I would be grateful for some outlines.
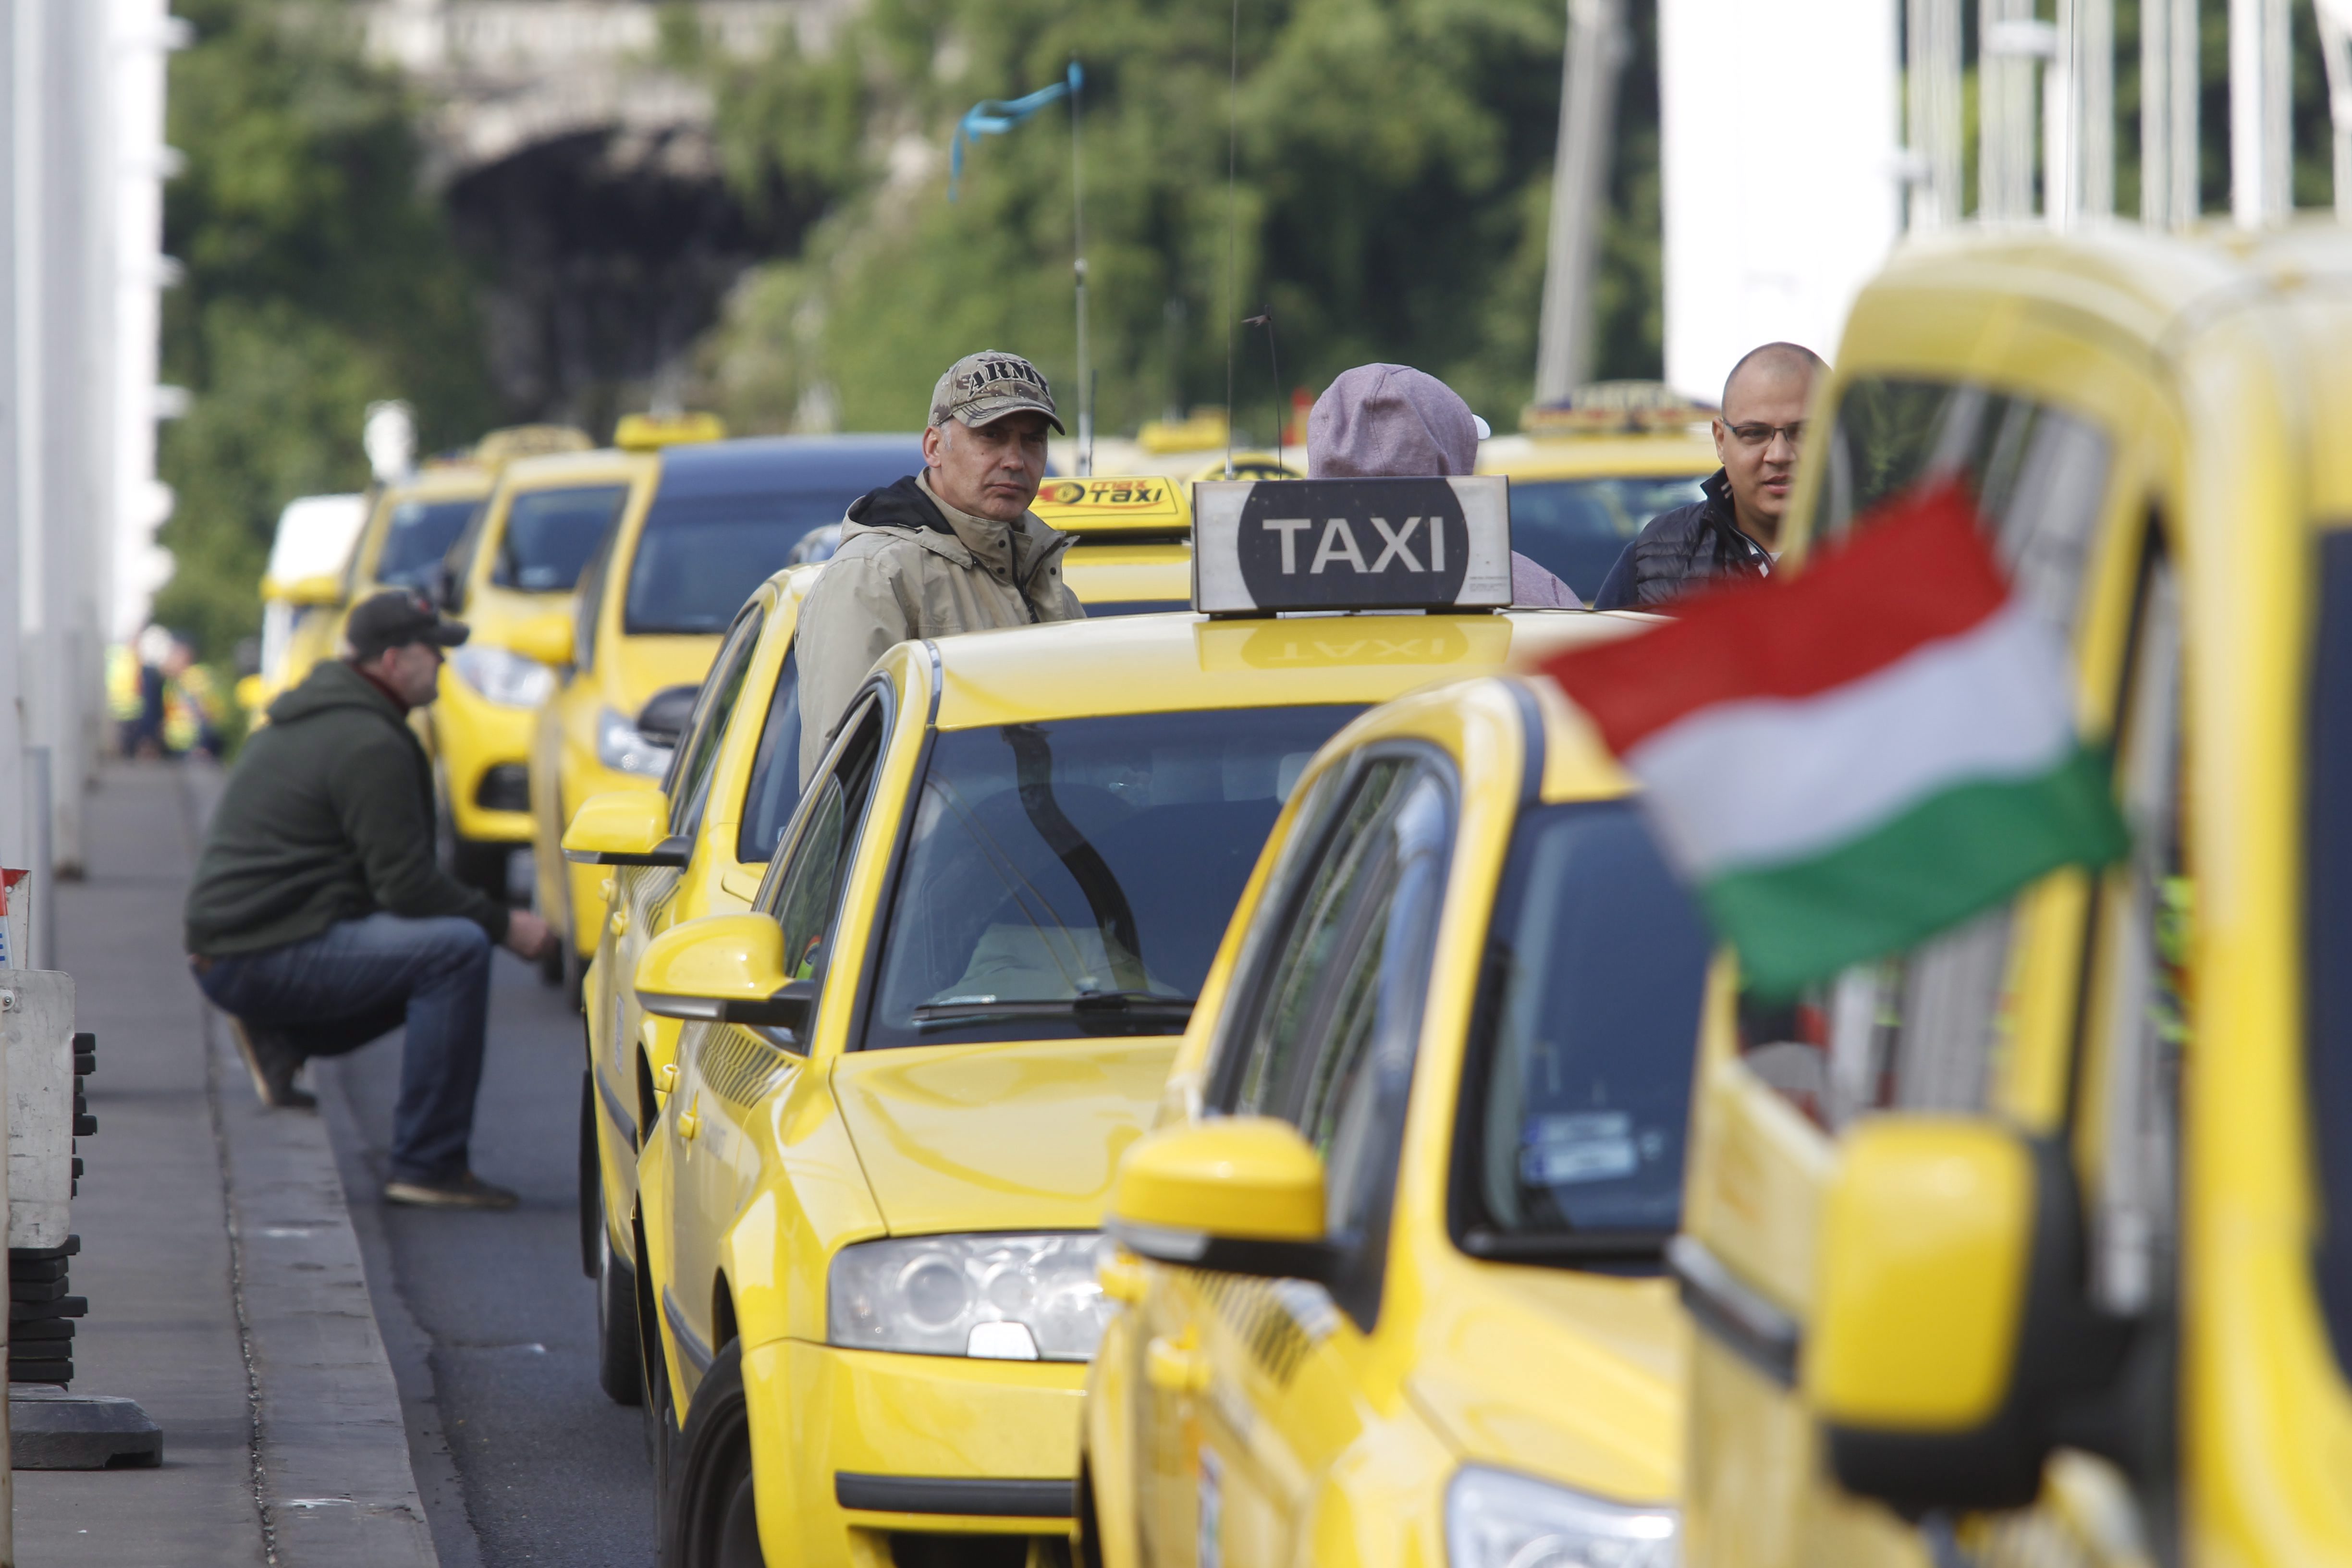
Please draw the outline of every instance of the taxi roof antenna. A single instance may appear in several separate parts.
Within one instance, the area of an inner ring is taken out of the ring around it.
[[[1265,327],[1272,374],[1272,398],[1275,418],[1275,448],[1276,467],[1282,466],[1284,447],[1281,383],[1274,321],[1269,306],[1263,313],[1245,320],[1244,324]]]
[[[1235,476],[1233,456],[1233,424],[1235,374],[1234,312],[1237,309],[1237,219],[1238,24],[1240,0],[1232,0],[1229,76],[1228,195],[1228,258],[1225,306],[1226,411],[1223,476],[1228,481]]]
[[[1081,477],[1091,477],[1094,472],[1094,396],[1089,364],[1087,322],[1087,270],[1083,231],[1083,191],[1080,132],[1083,70],[1074,52],[1066,70],[1072,148],[1074,261],[1076,304],[1076,355],[1078,366],[1079,408],[1078,470]]]

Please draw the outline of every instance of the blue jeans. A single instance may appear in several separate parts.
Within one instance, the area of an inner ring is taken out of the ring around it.
[[[412,919],[380,913],[337,923],[315,938],[249,953],[216,958],[195,979],[214,1005],[309,1057],[342,1055],[405,1025],[406,1040],[391,1160],[394,1179],[434,1183],[454,1178],[467,1169],[467,1144],[484,1054],[492,943],[478,924],[458,917]]]

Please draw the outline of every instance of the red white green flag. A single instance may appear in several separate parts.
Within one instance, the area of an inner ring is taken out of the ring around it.
[[[1964,491],[1951,485],[1901,499],[1858,522],[1848,542],[1821,551],[1801,573],[1724,587],[1683,601],[1674,621],[1649,632],[1556,658],[1545,667],[1637,780],[1664,851],[1696,888],[1718,932],[1737,948],[1749,985],[1782,996],[1853,963],[1900,951],[2001,901],[2039,877],[2068,864],[2105,865],[2123,856],[2128,837],[2112,796],[2104,753],[2077,735],[2067,653],[2059,631],[2011,589]]]

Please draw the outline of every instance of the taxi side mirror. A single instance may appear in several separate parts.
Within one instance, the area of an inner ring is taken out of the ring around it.
[[[565,858],[575,864],[682,868],[690,857],[691,839],[668,834],[669,802],[659,791],[642,789],[610,792],[591,797],[579,807],[561,841]]]
[[[341,605],[345,601],[344,582],[341,573],[314,574],[291,580],[266,579],[262,585],[261,597],[299,605]]]
[[[2043,1461],[2060,1443],[2113,1452],[2116,1442],[2096,1395],[2111,1384],[2126,1345],[2126,1326],[2090,1309],[2078,1192],[2064,1150],[1991,1121],[1948,1116],[1889,1115],[1868,1119],[1849,1133],[1825,1200],[1819,1246],[1814,1322],[1802,1357],[1805,1398],[1823,1424],[1832,1469],[1846,1490],[1886,1502],[1909,1517],[1932,1509],[1975,1510],[2022,1507],[2041,1493]]]
[[[785,973],[782,931],[774,918],[758,913],[704,917],[672,928],[649,943],[637,964],[635,994],[646,1012],[670,1018],[767,1026],[804,1037],[816,990],[813,981],[789,979]]]
[[[573,621],[569,612],[555,612],[533,617],[514,627],[508,637],[509,646],[515,652],[551,668],[561,668],[572,663],[573,643]]]
[[[1167,1263],[1252,1276],[1328,1280],[1338,1255],[1326,1237],[1324,1163],[1310,1144],[1287,1122],[1267,1117],[1227,1117],[1161,1129],[1130,1146],[1118,1170],[1107,1227],[1118,1243],[1139,1256]]]

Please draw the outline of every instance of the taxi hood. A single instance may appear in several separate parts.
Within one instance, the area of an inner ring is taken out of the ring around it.
[[[1613,1500],[1636,1504],[1674,1502],[1681,1492],[1684,1398],[1690,1329],[1669,1280],[1515,1265],[1467,1264],[1472,1278],[1433,1281],[1407,1393],[1462,1459],[1517,1470]]]
[[[1118,1158],[1146,1127],[1179,1040],[1177,1036],[908,1047],[843,1054],[834,1064],[832,1086],[878,1208],[893,1236],[971,1231],[1090,1229],[1101,1224]]]

